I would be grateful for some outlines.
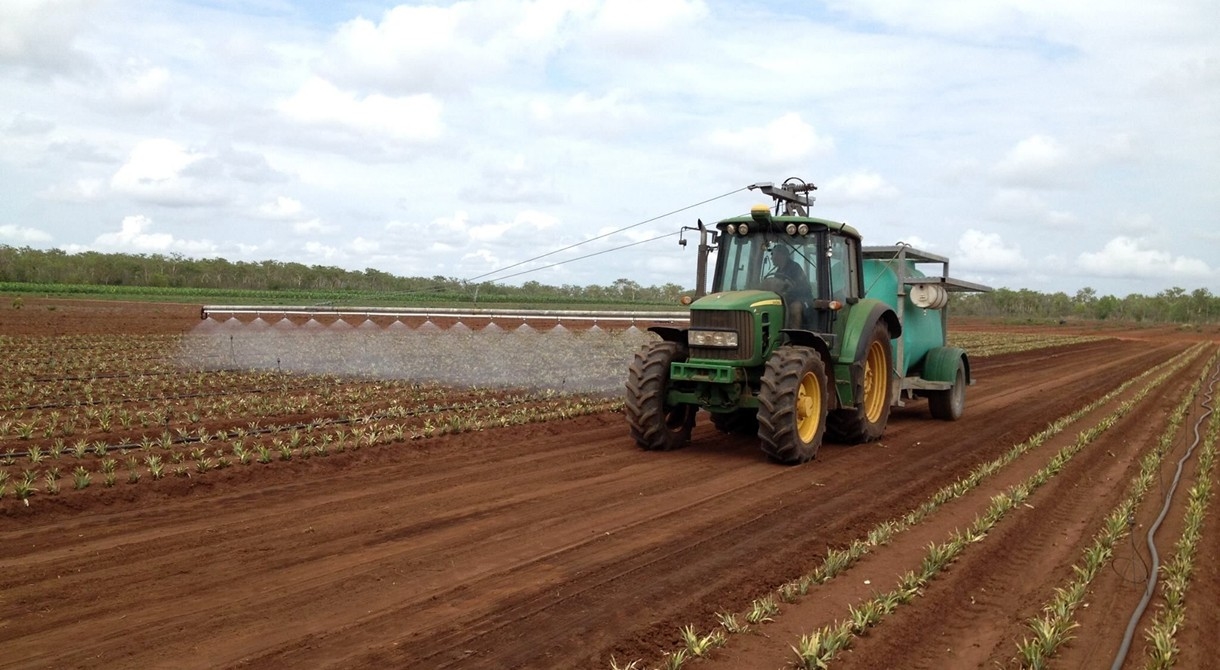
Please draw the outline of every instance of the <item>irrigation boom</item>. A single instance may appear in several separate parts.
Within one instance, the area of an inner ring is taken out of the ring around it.
[[[263,316],[311,316],[324,315],[338,317],[380,317],[391,318],[414,317],[436,317],[500,320],[535,320],[637,322],[660,323],[664,322],[685,323],[689,321],[689,312],[681,311],[585,310],[493,309],[446,308],[434,307],[371,307],[347,306],[203,305],[201,309],[201,319],[216,318],[225,315],[236,318],[242,315]]]

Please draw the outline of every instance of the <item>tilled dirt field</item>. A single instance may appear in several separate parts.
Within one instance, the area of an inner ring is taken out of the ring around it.
[[[8,496],[0,504],[0,667],[200,667],[607,668],[636,660],[650,668],[683,647],[679,629],[715,630],[718,613],[747,613],[752,603],[821,566],[828,549],[847,547],[886,520],[898,520],[946,486],[1157,365],[1177,363],[1150,393],[1135,395],[1153,380],[1130,386],[854,562],[848,569],[787,602],[777,597],[778,611],[685,667],[776,668],[791,664],[800,636],[837,622],[873,594],[894,588],[901,574],[919,568],[929,546],[966,527],[999,495],[1045,466],[1058,451],[1132,399],[1134,404],[918,592],[834,658],[833,668],[1013,668],[1028,624],[1063,585],[1167,426],[1169,415],[1212,361],[1217,346],[1208,336],[1171,330],[1104,331],[1105,340],[976,359],[965,417],[954,423],[933,421],[920,400],[895,411],[882,441],[858,446],[824,445],[814,463],[790,468],[767,462],[751,438],[720,435],[702,416],[691,446],[673,453],[647,453],[635,448],[618,413],[445,436],[297,462],[231,468],[201,477],[75,492],[25,508]],[[1205,381],[1113,559],[1092,582],[1068,641],[1056,656],[1061,667],[1109,667],[1145,588],[1149,557],[1142,537],[1159,512],[1208,387]],[[194,326],[198,308],[133,305],[66,303],[36,324],[4,310],[0,334],[49,334],[69,327],[100,332],[182,332]],[[1219,631],[1214,604],[1220,596],[1220,576],[1212,561],[1220,534],[1212,501],[1179,635],[1179,667],[1208,667]],[[1170,555],[1183,526],[1184,493],[1198,471],[1197,458],[1186,462],[1182,485],[1158,537],[1161,556]],[[1140,634],[1125,667],[1144,667],[1146,642]],[[1139,624],[1142,631],[1163,602],[1158,594]]]

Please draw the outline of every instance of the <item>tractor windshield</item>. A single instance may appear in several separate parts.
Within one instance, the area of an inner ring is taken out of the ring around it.
[[[797,299],[806,299],[816,294],[817,270],[816,264],[818,236],[812,234],[805,236],[773,235],[726,235],[719,252],[714,290],[721,291],[752,289],[772,290]]]

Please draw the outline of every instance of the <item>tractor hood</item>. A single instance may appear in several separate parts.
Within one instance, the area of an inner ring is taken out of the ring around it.
[[[782,305],[782,301],[779,295],[771,291],[757,290],[740,290],[708,294],[691,304],[691,310],[717,310],[728,311],[753,310],[762,307],[770,306],[777,307]]]
[[[761,290],[738,290],[710,294],[691,304],[689,337],[691,364],[707,364],[741,368],[756,368],[764,363],[781,340],[780,329],[784,328],[784,307],[780,296],[774,292]],[[717,343],[714,333],[727,331],[736,333],[732,346]]]

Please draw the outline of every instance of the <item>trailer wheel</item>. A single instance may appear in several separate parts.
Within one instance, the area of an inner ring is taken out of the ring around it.
[[[863,386],[860,401],[856,407],[831,411],[828,416],[828,429],[832,439],[849,444],[855,444],[877,440],[882,436],[890,415],[893,378],[892,351],[889,332],[885,323],[879,321],[875,326],[862,360],[863,368]]]
[[[758,428],[757,409],[739,409],[731,412],[723,413],[712,412],[711,417],[712,421],[717,430],[724,433],[752,435],[757,433]]]
[[[629,369],[625,409],[631,436],[641,448],[651,451],[666,451],[683,447],[689,440],[698,407],[691,405],[666,405],[670,373],[670,364],[675,361],[684,361],[688,355],[684,346],[674,342],[663,341],[652,343],[637,352]]]
[[[823,360],[815,350],[801,347],[784,346],[777,349],[768,362],[762,377],[759,395],[758,432],[762,449],[770,458],[784,464],[795,464],[807,462],[815,457],[824,436],[828,404],[828,382]]]
[[[966,381],[964,363],[959,359],[957,365],[953,386],[947,390],[928,392],[929,409],[933,418],[949,421],[956,421],[963,415],[965,403]]]

